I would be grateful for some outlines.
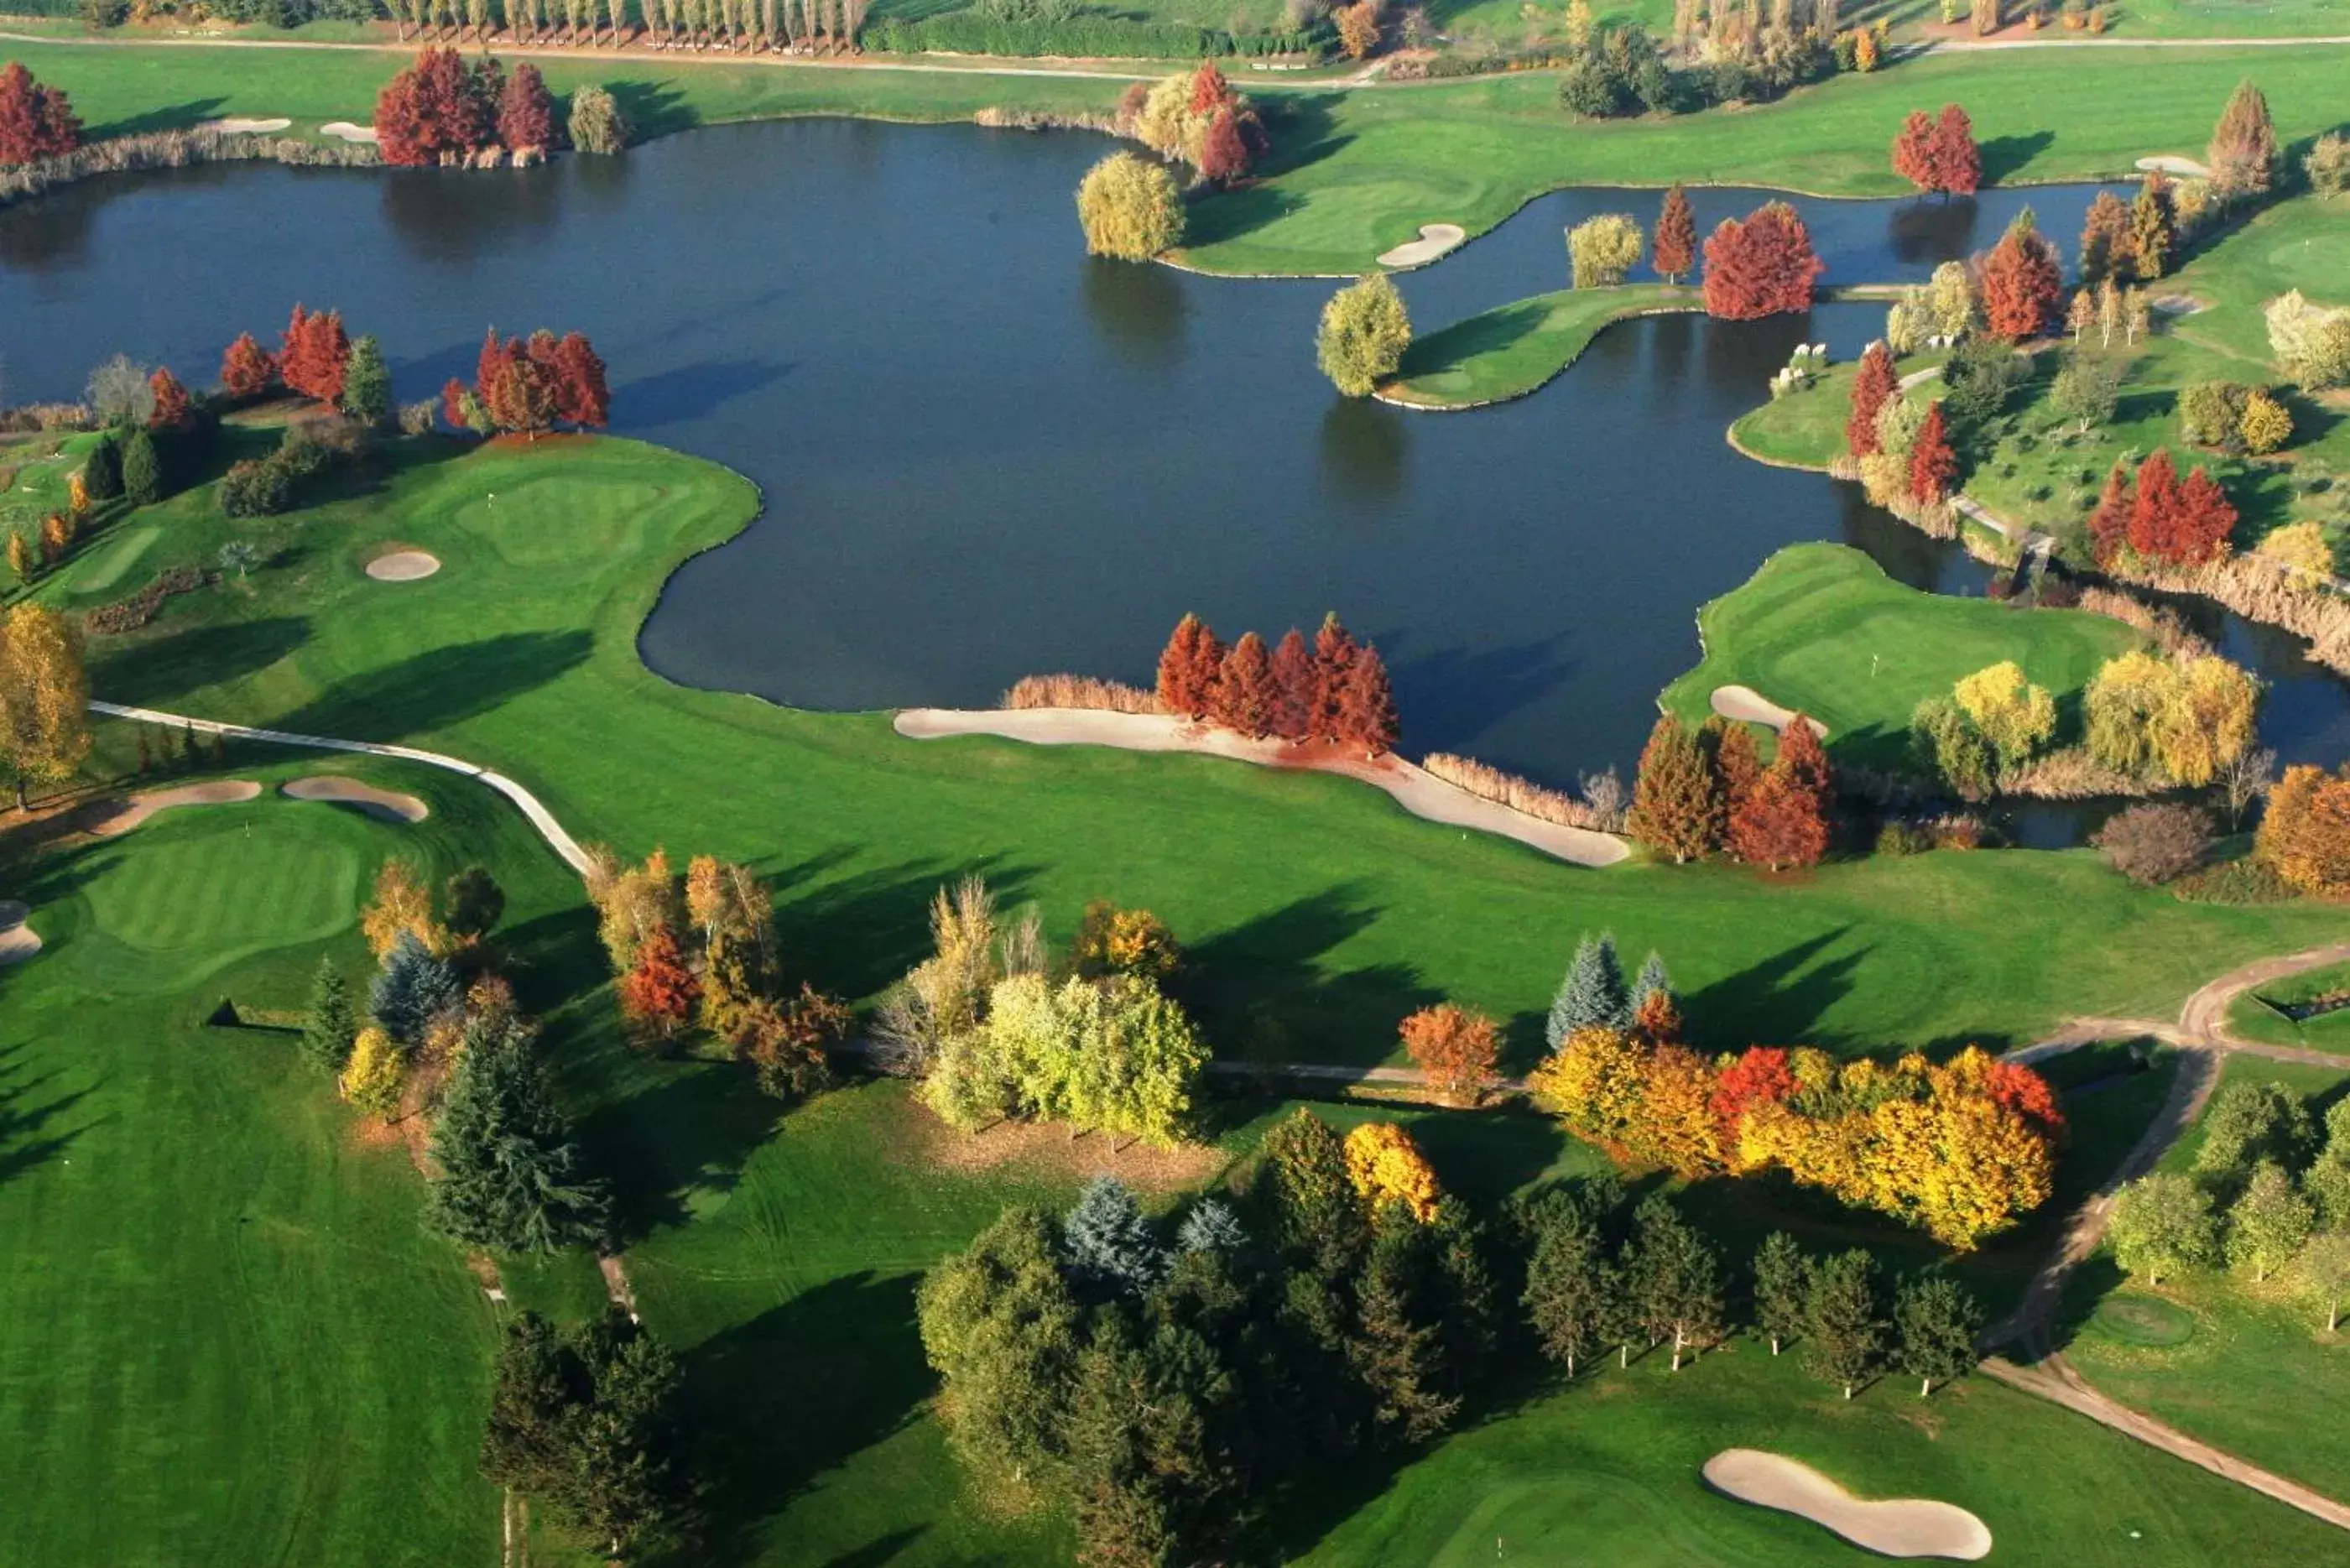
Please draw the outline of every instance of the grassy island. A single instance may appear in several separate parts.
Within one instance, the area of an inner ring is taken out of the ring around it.
[[[1560,290],[1495,307],[1413,340],[1395,379],[1379,389],[1382,400],[1430,410],[1471,409],[1530,395],[1569,369],[1605,327],[1633,316],[1699,309],[1696,290],[1662,285],[1636,285],[1605,288]]]

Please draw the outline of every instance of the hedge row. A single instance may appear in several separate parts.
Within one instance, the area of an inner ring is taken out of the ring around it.
[[[887,19],[867,25],[858,40],[867,50],[898,54],[938,52],[1020,57],[1194,58],[1214,56],[1263,57],[1322,53],[1327,26],[1298,32],[1234,35],[1223,30],[1091,15],[1062,20],[1004,20],[963,11],[911,21]]]

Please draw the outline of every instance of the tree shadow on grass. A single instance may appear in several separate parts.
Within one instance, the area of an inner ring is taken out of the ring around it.
[[[651,82],[616,81],[606,84],[629,130],[631,140],[639,142],[690,129],[701,123],[700,114],[690,103],[681,88]]]
[[[1381,910],[1362,901],[1358,885],[1338,884],[1199,942],[1189,953],[1180,992],[1222,1056],[1262,1061],[1371,1061],[1386,1055],[1402,1017],[1440,999],[1440,993],[1405,965],[1388,963],[1348,971],[1333,970],[1319,960],[1376,922]]]
[[[36,1104],[27,1103],[57,1075],[53,1073],[27,1080],[17,1081],[13,1075],[13,1059],[22,1054],[22,1045],[0,1049],[0,1186],[62,1155],[86,1127],[58,1127],[54,1124],[90,1093],[85,1088]]]
[[[208,120],[218,118],[227,99],[219,96],[152,108],[143,112],[86,128],[85,139],[93,141],[166,130],[192,129]]]
[[[1993,137],[1980,142],[1982,183],[1994,186],[2020,172],[2032,160],[2046,151],[2054,143],[2054,132],[2043,130],[2027,134]]]
[[[706,1340],[685,1355],[683,1394],[690,1428],[702,1436],[709,1530],[693,1560],[706,1568],[725,1568],[759,1561],[773,1544],[764,1538],[764,1523],[826,1474],[913,1420],[934,1386],[914,1322],[914,1274],[879,1276],[868,1270],[832,1279]],[[883,1563],[911,1537],[901,1532],[836,1561],[846,1563]]]
[[[1776,954],[1688,995],[1685,1012],[1692,1039],[1809,1042],[1833,1050],[1837,1037],[1820,1033],[1817,1025],[1826,1011],[1853,990],[1853,976],[1867,950],[1864,948],[1830,955],[1830,950],[1851,935],[1849,924],[1793,944]]]
[[[873,995],[890,985],[930,953],[929,907],[938,891],[972,874],[986,880],[1002,919],[1014,918],[1027,898],[1035,871],[993,857],[960,866],[931,860],[908,860],[819,883],[814,877],[858,851],[846,845],[818,854],[773,878],[779,895],[775,916],[777,946],[789,971],[786,982],[806,980],[818,988],[851,999]]]
[[[549,682],[585,662],[593,648],[590,634],[582,628],[554,632],[516,632],[426,650],[390,666],[367,671],[339,682],[307,703],[270,722],[270,727],[298,732],[389,741],[452,725],[490,711],[514,698]]]
[[[1397,375],[1406,380],[1456,369],[1470,358],[1503,350],[1534,333],[1548,315],[1548,305],[1532,298],[1476,315],[1415,340],[1405,351]]]
[[[92,667],[94,693],[118,703],[170,709],[175,701],[190,692],[255,673],[290,655],[308,640],[312,625],[306,616],[270,618],[192,628],[151,638],[104,643]]]

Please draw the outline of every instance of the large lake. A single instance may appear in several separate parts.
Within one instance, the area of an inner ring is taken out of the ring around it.
[[[1659,317],[1608,330],[1569,374],[1533,399],[1474,414],[1420,415],[1337,399],[1315,370],[1310,338],[1331,283],[1221,280],[1084,258],[1069,193],[1105,144],[1092,137],[808,121],[702,130],[608,160],[568,158],[538,171],[372,172],[229,166],[95,181],[0,214],[0,370],[8,401],[73,395],[92,363],[117,350],[208,380],[236,330],[272,335],[297,299],[381,337],[404,400],[470,370],[484,327],[587,330],[612,366],[616,429],[716,458],[760,482],[768,510],[745,536],[681,570],[642,637],[648,661],[676,680],[823,709],[990,702],[1020,674],[1065,669],[1146,681],[1168,628],[1195,610],[1226,634],[1311,626],[1330,607],[1379,644],[1394,669],[1409,751],[1460,750],[1554,781],[1635,757],[1659,688],[1698,659],[1693,613],[1789,541],[1846,539],[1917,585],[1980,592],[1981,569],[1864,505],[1855,488],[1741,460],[1722,439],[1796,342],[1825,339],[1846,358],[1882,327],[1881,306],[1837,306],[1753,325]],[[1976,202],[1799,202],[1835,283],[1912,279],[1990,244],[2024,202],[2069,245],[2091,188],[1991,192]],[[1563,192],[1401,286],[1421,330],[1566,281],[1562,228],[1594,211],[1655,215],[1655,192]],[[2228,640],[2274,680],[2266,732],[2293,756],[2338,757],[2350,748],[2345,687],[2300,662],[2287,639],[2228,626]],[[1762,193],[1695,192],[1701,230]]]

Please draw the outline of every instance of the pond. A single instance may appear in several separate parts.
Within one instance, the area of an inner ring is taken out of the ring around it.
[[[647,660],[674,680],[821,709],[988,704],[1019,675],[1063,669],[1144,681],[1174,620],[1197,610],[1224,634],[1312,626],[1334,607],[1391,661],[1409,751],[1459,750],[1554,782],[1635,759],[1661,688],[1699,657],[1693,614],[1787,542],[1851,541],[1919,586],[1981,592],[1980,569],[1864,504],[1854,487],[1743,461],[1722,438],[1798,341],[1825,339],[1845,358],[1881,328],[1882,306],[1847,304],[1747,326],[1667,317],[1617,327],[1540,396],[1478,414],[1429,415],[1338,400],[1315,370],[1310,339],[1331,283],[1222,280],[1084,258],[1069,193],[1104,145],[1095,137],[803,120],[702,130],[607,160],[571,158],[537,171],[369,172],[229,166],[96,181],[0,214],[0,316],[10,401],[73,395],[88,366],[117,349],[206,380],[237,329],[272,335],[297,299],[382,338],[403,400],[469,373],[484,327],[587,330],[611,365],[616,429],[710,456],[755,478],[769,504],[755,527],[677,573],[641,639]],[[1799,201],[1837,282],[1911,278],[1988,244],[2025,200],[2068,243],[2092,190],[2074,186],[1943,203]],[[1401,286],[1423,329],[1565,281],[1564,224],[1596,210],[1654,215],[1655,192],[1559,192]],[[2303,666],[2282,638],[2234,636],[2282,685],[2269,732],[2291,755],[2338,757],[2350,744],[2345,688]],[[1700,225],[1753,205],[1760,192],[1699,192]]]

